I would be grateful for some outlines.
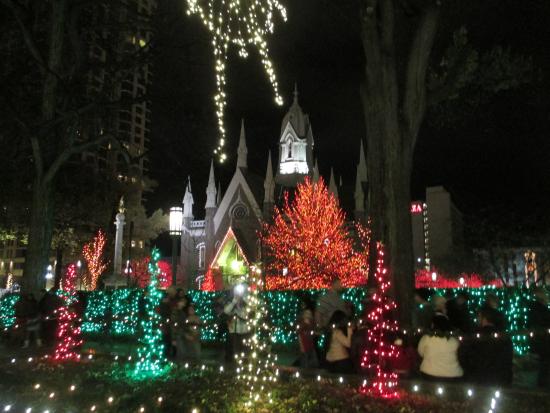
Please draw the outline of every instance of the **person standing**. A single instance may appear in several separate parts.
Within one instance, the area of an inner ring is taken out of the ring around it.
[[[454,299],[447,301],[447,315],[451,324],[454,329],[457,329],[466,334],[473,332],[473,326],[472,319],[469,312],[468,305],[469,296],[466,292],[460,291]]]
[[[340,295],[343,290],[342,284],[338,278],[335,278],[332,282],[331,286],[327,293],[321,297],[319,299],[315,315],[317,327],[322,330],[326,330],[331,318],[336,311],[340,311],[349,317],[348,309],[344,301]]]
[[[531,344],[531,348],[534,353],[538,355],[539,359],[539,367],[537,379],[537,385],[542,388],[548,389],[550,385],[550,334],[547,333],[550,328],[550,310],[548,307],[548,298],[544,289],[538,286],[534,291],[535,301],[531,304],[528,321],[530,328],[534,330],[534,335]]]
[[[243,349],[243,341],[246,337],[249,331],[247,323],[247,313],[246,302],[243,296],[244,295],[236,286],[232,301],[227,304],[224,308],[224,312],[228,317],[228,330],[230,346],[230,356],[226,354],[226,358],[229,362],[233,361],[234,355],[242,351]]]
[[[185,341],[186,357],[190,360],[196,362],[200,361],[201,351],[201,344],[200,340],[201,328],[201,321],[195,312],[195,307],[190,303],[185,309],[186,320],[184,326],[183,338]]]
[[[306,302],[302,300],[302,310],[298,322],[298,337],[300,349],[300,356],[299,361],[300,367],[307,368],[314,368],[318,367],[318,361],[315,347],[315,343],[313,313]]]

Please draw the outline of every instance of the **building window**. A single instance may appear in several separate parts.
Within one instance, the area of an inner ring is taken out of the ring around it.
[[[198,268],[200,269],[204,269],[205,267],[205,243],[202,243],[197,246],[198,252]]]

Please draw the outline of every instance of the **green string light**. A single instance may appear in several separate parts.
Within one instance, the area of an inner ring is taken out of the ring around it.
[[[155,378],[168,373],[170,366],[164,354],[164,347],[162,339],[161,326],[161,318],[158,310],[162,297],[162,293],[158,288],[158,276],[160,272],[158,264],[160,257],[160,251],[155,247],[152,252],[151,258],[148,269],[150,274],[150,281],[144,298],[145,308],[145,318],[141,320],[141,330],[140,345],[137,351],[137,361],[133,370],[130,374],[130,377],[135,380],[146,380],[151,378]]]
[[[87,303],[83,318],[83,322],[81,328],[83,333],[93,334],[94,333],[101,333],[105,331],[106,321],[106,317],[110,304],[110,299],[111,295],[103,291],[93,291],[88,293],[87,298]]]
[[[119,289],[112,292],[111,306],[112,318],[111,333],[116,336],[132,336],[136,334],[138,326],[139,300],[143,293],[130,289]]]
[[[15,305],[19,299],[19,295],[9,294],[3,296],[0,300],[0,328],[9,328],[14,325],[16,321],[15,312]]]

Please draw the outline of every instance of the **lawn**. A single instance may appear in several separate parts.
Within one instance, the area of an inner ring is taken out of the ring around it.
[[[488,412],[494,393],[493,389],[482,390],[474,389],[475,397],[467,398],[462,385],[456,387],[446,386],[442,394],[437,394],[438,385],[418,384],[418,394],[410,394],[403,391],[400,400],[383,400],[371,398],[360,393],[356,384],[339,383],[337,378],[318,381],[316,377],[306,378],[282,374],[278,383],[272,386],[272,404],[266,400],[258,402],[251,408],[245,406],[247,391],[243,383],[236,380],[232,372],[220,371],[217,366],[189,367],[174,365],[170,373],[161,379],[144,381],[133,381],[127,378],[127,372],[133,361],[100,357],[89,360],[85,357],[81,362],[64,364],[20,358],[14,362],[10,359],[0,360],[0,411],[21,412],[145,412],[260,412],[328,413],[333,412],[386,412],[413,413],[443,412],[448,413]],[[529,404],[523,398],[503,391],[501,397],[495,400],[497,406],[494,412],[550,412],[550,401],[544,397],[529,396]],[[412,389],[414,383],[406,383],[404,387]]]

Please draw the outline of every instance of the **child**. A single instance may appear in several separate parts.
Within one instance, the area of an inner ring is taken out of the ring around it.
[[[195,307],[191,304],[187,306],[184,334],[185,347],[187,352],[186,357],[194,361],[199,361],[200,358],[201,348],[200,338],[201,330],[200,331],[201,322],[200,318],[195,314]]]

